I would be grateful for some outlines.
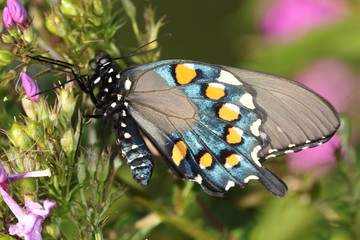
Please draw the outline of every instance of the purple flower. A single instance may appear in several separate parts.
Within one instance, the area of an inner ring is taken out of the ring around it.
[[[8,177],[6,171],[1,163],[0,164],[0,188],[4,189],[6,192],[8,188]]]
[[[10,235],[16,235],[22,237],[26,240],[41,240],[42,223],[49,214],[51,208],[55,206],[55,202],[47,200],[44,201],[44,206],[32,201],[25,201],[25,205],[26,211],[23,210],[16,202],[7,192],[8,182],[20,179],[32,177],[37,177],[50,176],[51,174],[49,169],[41,171],[35,171],[22,174],[16,174],[8,176],[4,168],[0,162],[0,193],[4,201],[18,220],[18,224],[10,226],[9,231]]]
[[[347,11],[347,4],[345,0],[270,0],[265,8],[260,17],[260,25],[263,35],[269,38],[284,41],[294,40],[304,35],[312,29],[343,19]]]
[[[40,90],[38,86],[35,81],[31,78],[32,77],[25,72],[22,72],[21,74],[22,84],[26,94],[30,100],[34,102],[38,102],[39,100],[39,95],[34,95],[40,92]]]
[[[295,78],[307,86],[320,94],[325,98],[339,111],[343,111],[348,107],[349,101],[349,96],[353,94],[353,89],[357,89],[357,80],[353,73],[342,62],[330,59],[322,59],[315,62],[309,67]],[[328,170],[335,166],[336,162],[334,151],[337,148],[341,146],[339,138],[335,135],[330,141],[320,146],[289,155],[289,167],[290,171],[299,173],[317,169]]]
[[[22,237],[26,240],[41,240],[42,238],[41,234],[42,230],[42,223],[49,214],[51,208],[55,206],[55,202],[47,200],[44,201],[44,206],[32,201],[25,201],[25,205],[26,211],[23,210],[6,191],[0,188],[0,192],[2,196],[4,201],[8,206],[18,220],[18,224],[10,226],[9,231],[10,235],[16,235]]]
[[[9,29],[13,27],[15,23],[12,18],[9,12],[9,11],[8,7],[5,7],[2,14],[2,20],[4,25],[6,29]]]
[[[28,19],[27,17],[27,13],[25,8],[20,0],[7,0],[7,4],[6,5],[8,9],[8,12],[14,22],[21,26],[22,28],[27,29],[29,25]]]

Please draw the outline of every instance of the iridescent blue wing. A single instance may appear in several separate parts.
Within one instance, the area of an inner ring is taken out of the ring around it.
[[[232,186],[244,187],[251,179],[259,180],[269,191],[278,196],[283,196],[287,190],[286,185],[270,171],[262,165],[260,161],[270,156],[278,156],[287,152],[295,151],[314,146],[327,140],[333,135],[339,125],[339,121],[336,112],[325,100],[313,92],[294,82],[281,78],[265,74],[233,68],[182,60],[167,60],[141,66],[123,72],[122,78],[130,79],[133,85],[126,98],[129,113],[163,156],[175,174],[183,179],[198,182],[207,193],[220,197]]]

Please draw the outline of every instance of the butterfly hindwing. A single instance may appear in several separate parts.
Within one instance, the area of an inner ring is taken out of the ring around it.
[[[252,86],[256,94],[256,103],[266,111],[266,118],[262,127],[263,132],[265,132],[268,138],[269,146],[262,149],[259,153],[259,158],[263,159],[301,150],[319,145],[330,139],[340,124],[338,115],[332,105],[325,99],[308,88],[294,81],[268,74],[247,70],[222,66],[225,69],[232,72],[244,82]]]
[[[261,165],[257,157],[257,153],[265,143],[260,136],[259,129],[262,112],[257,113],[250,108],[254,108],[250,93],[251,89],[247,86],[241,88],[237,87],[242,85],[235,76],[218,68],[212,67],[207,65],[191,64],[183,66],[178,70],[180,64],[173,63],[155,67],[144,73],[136,81],[136,88],[127,96],[130,108],[136,109],[137,115],[132,114],[139,125],[150,139],[154,134],[150,128],[156,128],[160,132],[172,138],[172,145],[176,147],[176,142],[181,140],[187,150],[183,159],[196,170],[197,175],[188,174],[195,179],[188,178],[186,172],[179,174],[189,180],[197,180],[206,190],[205,184],[215,187],[211,190],[207,189],[208,194],[221,195],[231,187],[236,186],[244,187],[250,179],[258,179],[274,194],[281,196],[286,193],[286,187],[282,181]],[[179,164],[174,163],[180,161],[172,159],[172,151],[166,154],[162,153],[168,162],[172,162],[171,167],[175,172],[179,172]],[[159,151],[165,151],[166,147],[153,140]],[[140,116],[152,123],[152,127],[139,120]],[[236,95],[235,85],[239,90]],[[240,137],[242,142],[238,142]]]

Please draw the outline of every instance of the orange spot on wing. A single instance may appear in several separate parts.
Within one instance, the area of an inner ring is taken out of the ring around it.
[[[213,162],[212,156],[209,153],[205,153],[200,159],[200,165],[204,168],[206,168],[211,167],[211,166]]]
[[[206,96],[211,99],[216,100],[217,100],[225,96],[225,92],[224,88],[220,87],[223,85],[218,86],[214,85],[209,85],[206,89]]]
[[[192,68],[184,64],[178,64],[175,68],[175,77],[178,84],[182,85],[190,83],[196,76],[197,75],[195,69]]]
[[[185,157],[187,152],[187,148],[186,144],[182,141],[178,141],[174,146],[172,152],[172,158],[174,162],[177,166],[179,166],[181,162]]]
[[[233,127],[229,128],[228,129],[228,136],[227,134],[226,139],[227,143],[232,144],[237,144],[242,142],[242,137],[239,132],[239,130],[238,130]]]
[[[234,154],[230,155],[230,156],[226,158],[226,165],[231,166],[229,167],[233,167],[239,164],[240,162],[240,156],[238,156]]]
[[[218,116],[222,119],[228,121],[238,120],[240,116],[239,113],[239,107],[235,105],[231,104],[225,104],[219,109],[218,114]]]

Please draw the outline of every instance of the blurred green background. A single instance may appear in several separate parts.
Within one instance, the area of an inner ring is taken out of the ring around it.
[[[121,198],[111,206],[104,230],[105,239],[234,239],[305,240],[320,239],[335,240],[360,239],[360,214],[358,209],[360,201],[360,165],[358,160],[359,146],[358,135],[359,118],[360,38],[360,1],[356,0],[303,0],[202,1],[184,0],[180,1],[158,0],[148,1],[132,0],[138,12],[137,18],[141,24],[143,9],[150,5],[155,8],[157,19],[165,15],[165,24],[160,31],[159,45],[161,49],[161,59],[189,59],[250,69],[275,74],[302,82],[325,96],[342,114],[343,123],[335,142],[328,143],[328,148],[324,148],[307,155],[297,155],[268,160],[265,165],[281,176],[288,185],[289,191],[285,198],[276,198],[265,191],[258,182],[252,182],[244,189],[231,189],[224,199],[207,196],[197,184],[182,182],[173,176],[160,158],[156,159],[153,179],[147,188],[140,187],[132,179],[128,166],[122,165],[117,175],[120,180],[128,189]],[[116,45],[123,47],[138,47],[131,25],[128,21],[116,34]],[[112,138],[101,144],[115,145]],[[43,1],[27,1],[27,5],[36,4]],[[114,9],[122,9],[121,4],[117,1]],[[61,44],[61,41],[54,41],[51,45]],[[342,150],[335,151],[341,142]],[[160,37],[171,32],[171,37]],[[7,114],[15,111],[6,109]],[[8,129],[8,124],[0,128]]]

